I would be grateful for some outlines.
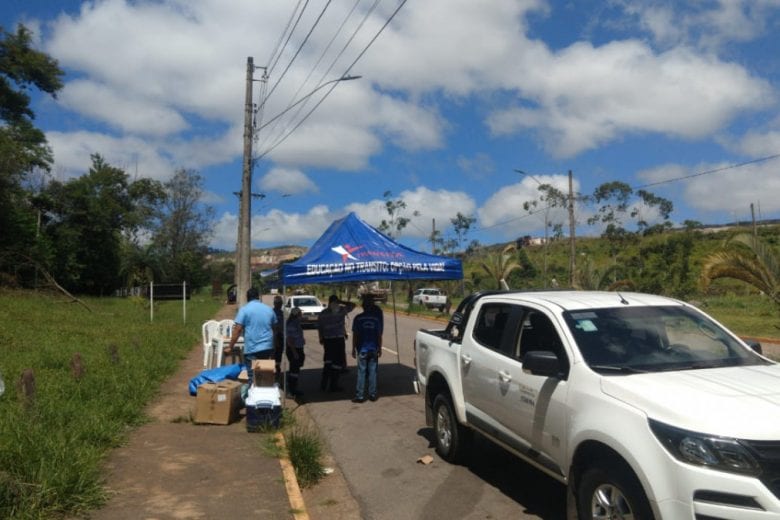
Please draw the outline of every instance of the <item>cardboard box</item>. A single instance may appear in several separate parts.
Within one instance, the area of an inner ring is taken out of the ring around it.
[[[226,425],[238,419],[239,411],[242,406],[241,397],[241,383],[233,380],[226,380],[218,383],[204,383],[198,387],[196,401],[196,408],[194,422],[198,423],[219,424]]]
[[[275,381],[275,362],[272,360],[253,360],[252,365],[254,376],[254,386],[273,386]]]
[[[248,376],[247,371],[246,369],[242,369],[238,376],[237,380],[242,383],[248,383]]]

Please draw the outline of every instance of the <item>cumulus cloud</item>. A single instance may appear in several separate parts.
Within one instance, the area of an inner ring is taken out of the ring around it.
[[[752,41],[767,31],[768,12],[778,6],[776,0],[718,0],[713,2],[624,2],[617,4],[624,8],[625,12],[637,19],[640,26],[650,34],[658,44],[663,46],[688,45],[695,45],[702,48],[712,50],[737,42]]]
[[[473,215],[476,207],[474,200],[466,193],[443,190],[434,190],[424,187],[419,187],[414,190],[407,190],[392,196],[392,200],[401,200],[406,204],[406,208],[402,209],[398,216],[410,219],[407,225],[400,233],[394,231],[392,235],[403,237],[429,237],[432,230],[433,220],[435,219],[437,229],[441,230],[451,226],[450,219],[456,217],[458,212],[467,216]],[[378,227],[383,220],[389,220],[384,200],[375,199],[365,203],[354,203],[347,206],[346,211],[353,211],[371,225]]]
[[[489,154],[480,152],[476,154],[472,157],[468,157],[463,155],[459,155],[456,160],[457,165],[466,176],[472,179],[483,180],[489,176],[494,171],[495,167],[493,160]]]
[[[675,182],[655,186],[651,189],[659,194],[670,193],[675,194],[681,192],[687,205],[705,214],[714,214],[718,212],[734,215],[749,215],[751,203],[759,207],[765,212],[775,212],[780,210],[780,200],[770,194],[777,193],[780,188],[780,176],[776,174],[778,160],[736,166],[734,163],[701,163],[691,167],[674,164],[665,165],[640,172],[640,177],[654,183],[672,180]]]
[[[541,175],[534,176],[535,180],[529,177],[525,177],[518,183],[502,187],[486,200],[484,204],[477,211],[481,228],[495,228],[499,234],[506,236],[518,236],[539,231],[543,234],[545,219],[549,226],[568,221],[567,211],[565,207],[551,207],[539,201],[542,194],[539,190],[539,184],[549,184],[563,193],[568,193],[568,176],[558,175]],[[525,202],[538,201],[538,208],[527,211],[523,207]],[[576,192],[579,188],[579,182],[574,180],[573,187]]]
[[[719,129],[739,113],[768,106],[774,93],[768,83],[752,76],[741,66],[694,53],[685,48],[677,48],[657,55],[646,45],[637,41],[621,41],[595,47],[588,43],[576,43],[557,55],[541,53],[542,59],[523,68],[532,72],[522,79],[519,86],[535,104],[494,111],[488,119],[488,125],[495,134],[507,134],[526,129],[538,129],[542,133],[546,147],[558,156],[569,157],[619,138],[623,132],[652,132],[690,139],[706,137]]]
[[[306,192],[317,192],[318,188],[301,170],[281,168],[273,168],[259,180],[259,185],[262,190],[267,191],[274,191],[286,194],[296,194]]]
[[[135,98],[131,95],[122,95],[119,91],[108,88],[104,85],[92,81],[76,80],[66,84],[59,98],[64,107],[80,111],[83,116],[89,117],[129,133],[156,136],[161,136],[182,131],[188,126],[183,116],[173,109],[142,99]]]
[[[91,164],[90,155],[99,154],[111,165],[122,168],[131,176],[147,177],[164,181],[173,175],[176,167],[162,151],[144,140],[133,137],[116,138],[100,133],[83,131],[79,132],[50,132],[46,134],[49,143],[57,159],[55,171],[62,173],[67,179],[87,173]]]

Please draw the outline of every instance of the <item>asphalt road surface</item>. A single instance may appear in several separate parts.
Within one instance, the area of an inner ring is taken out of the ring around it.
[[[384,351],[378,371],[379,400],[375,402],[352,403],[356,379],[355,361],[349,356],[350,371],[342,377],[343,392],[322,392],[319,388],[322,354],[315,330],[306,330],[306,362],[301,374],[301,389],[310,414],[317,424],[361,508],[361,518],[370,519],[424,518],[434,519],[538,518],[560,520],[565,518],[565,487],[477,435],[469,461],[461,466],[451,465],[435,455],[432,429],[426,428],[422,396],[415,394],[413,384],[413,337],[418,328],[442,328],[441,322],[407,316],[400,310],[395,321],[392,312],[385,312]],[[417,460],[424,455],[433,455],[433,462],[425,466]]]

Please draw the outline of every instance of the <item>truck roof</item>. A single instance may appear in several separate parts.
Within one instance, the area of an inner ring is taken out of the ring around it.
[[[518,302],[535,302],[539,304],[550,306],[556,306],[562,310],[569,311],[594,308],[604,308],[636,305],[637,306],[681,305],[680,301],[671,298],[643,293],[608,291],[596,291],[556,290],[554,291],[510,291],[485,293],[481,298],[488,299],[514,300]]]

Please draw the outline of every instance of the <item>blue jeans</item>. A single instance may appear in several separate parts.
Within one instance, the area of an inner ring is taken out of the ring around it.
[[[358,358],[357,386],[356,391],[356,399],[364,399],[364,392],[366,380],[366,375],[368,375],[368,393],[369,397],[376,397],[377,393],[377,376],[376,376],[378,360],[376,351],[368,351],[366,352],[360,352]]]

